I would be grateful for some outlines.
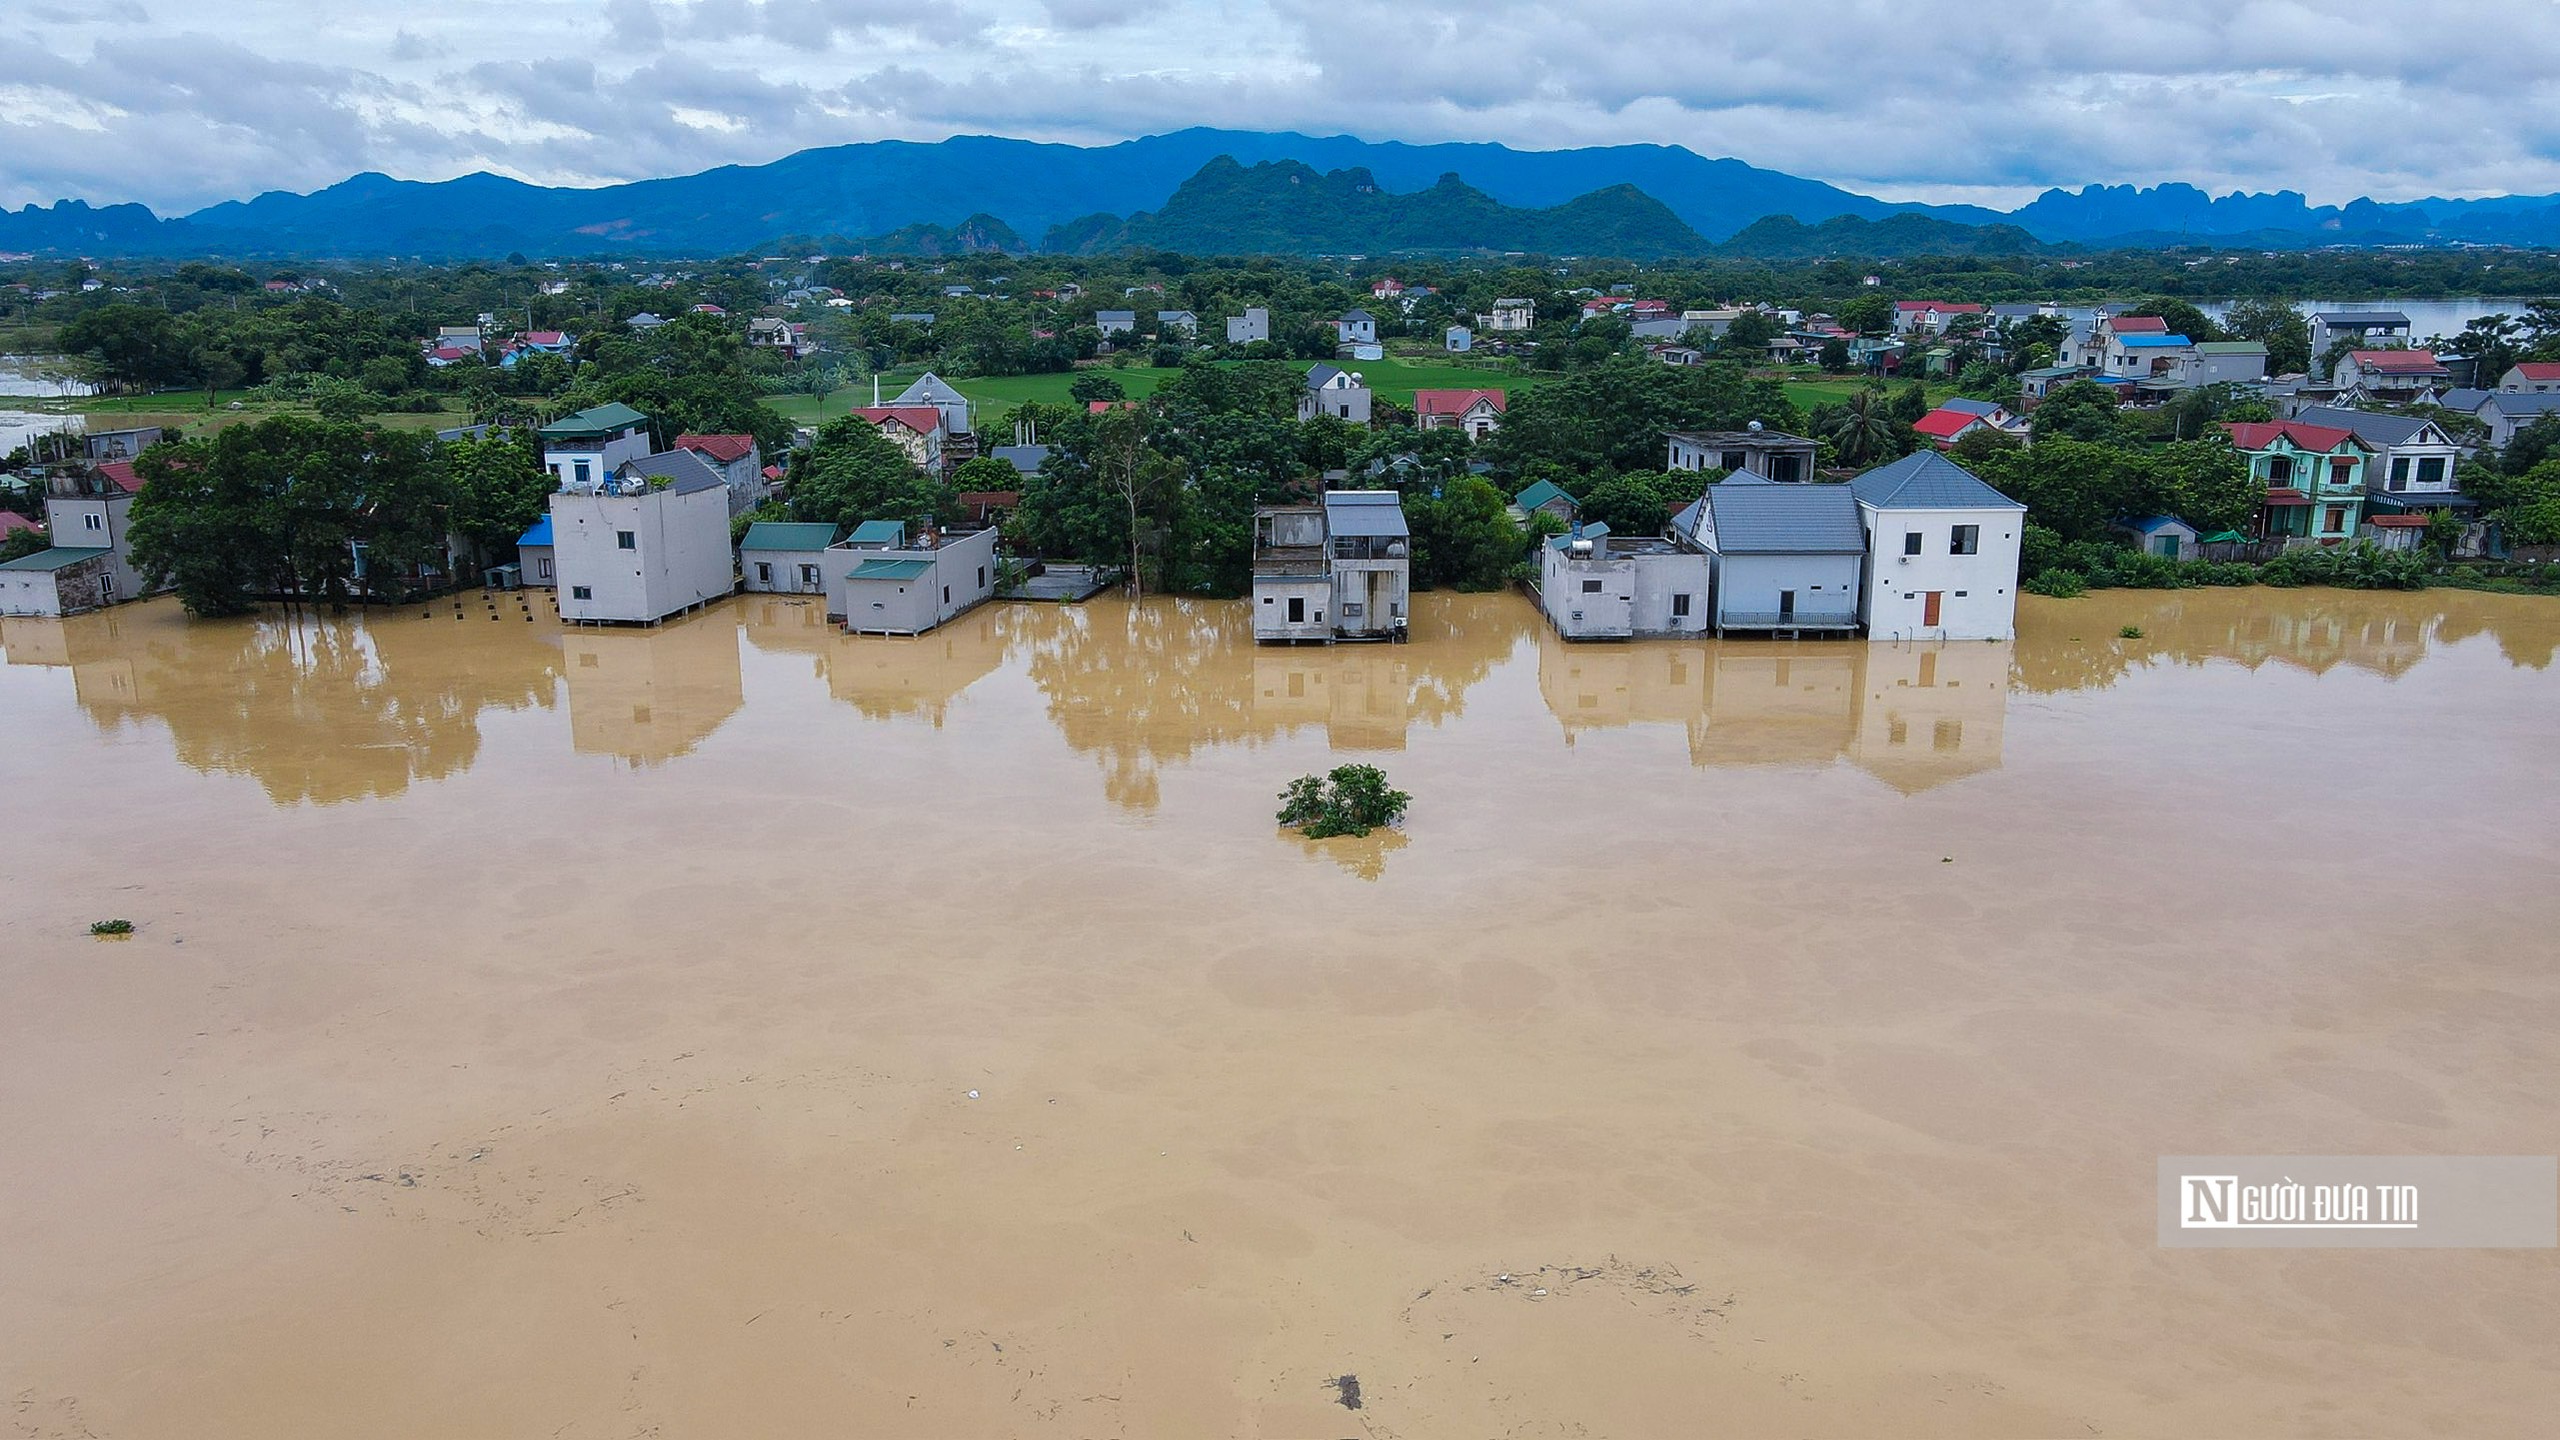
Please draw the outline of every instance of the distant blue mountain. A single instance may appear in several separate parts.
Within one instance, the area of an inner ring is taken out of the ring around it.
[[[1629,187],[1658,202],[1706,243],[1726,242],[1761,219],[1785,215],[1808,227],[1844,217],[1873,221],[1907,213],[1964,226],[2011,224],[2039,241],[2103,245],[2120,237],[2268,245],[2460,240],[2524,244],[2560,243],[2560,196],[2313,207],[2298,193],[2210,196],[2188,185],[2052,190],[2010,215],[1977,207],[1893,204],[1824,183],[1669,146],[1633,145],[1530,152],[1493,144],[1411,144],[1295,134],[1191,129],[1092,148],[969,135],[932,143],[887,141],[803,151],[771,163],[588,189],[537,186],[481,173],[441,182],[407,182],[370,172],[307,195],[275,192],[165,220],[136,205],[95,208],[73,201],[0,214],[0,248],[115,254],[218,254],[326,257],[736,253],[787,236],[864,238],[987,215],[1025,236],[1096,216],[1158,212],[1210,162],[1224,156],[1244,166],[1292,160],[1322,172],[1365,170],[1385,191],[1419,195],[1453,173],[1503,207],[1550,210],[1599,191]]]

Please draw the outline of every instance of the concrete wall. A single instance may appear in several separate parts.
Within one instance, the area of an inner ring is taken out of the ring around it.
[[[588,481],[600,481],[624,462],[648,458],[652,444],[644,428],[635,434],[600,443],[583,441],[566,442],[546,448],[543,464],[552,472],[556,483],[566,484],[578,480],[577,463],[584,460],[589,466]]]
[[[702,602],[732,594],[736,583],[725,488],[707,488],[685,494],[654,490],[638,496],[555,494],[551,500],[559,612],[563,620],[650,623]],[[617,537],[627,531],[635,540],[631,549],[621,548]]]
[[[757,593],[826,594],[832,592],[827,569],[838,558],[823,550],[750,550],[739,552],[744,590]],[[802,567],[814,568],[814,580],[803,581]],[[770,580],[760,576],[759,567],[770,567]],[[845,561],[843,567],[849,570],[855,562]]]
[[[1718,556],[1714,565],[1716,623],[1721,626],[1739,615],[1768,615],[1779,611],[1781,591],[1795,590],[1795,612],[1800,616],[1857,613],[1862,556],[1854,555]]]
[[[1410,564],[1406,560],[1354,561],[1333,560],[1334,626],[1345,636],[1384,635],[1395,631],[1410,614]]]
[[[519,546],[519,562],[522,584],[529,588],[557,588],[555,548],[548,546]]]
[[[1634,557],[1636,583],[1631,621],[1636,636],[1674,636],[1703,634],[1707,631],[1711,580],[1710,561],[1703,553],[1683,551]],[[1687,596],[1687,615],[1674,614],[1676,598]]]
[[[998,533],[993,527],[951,537],[936,549],[850,549],[839,545],[821,554],[819,561],[831,618],[840,618],[849,630],[921,634],[994,597],[997,576],[996,549]],[[933,567],[909,580],[852,580],[849,575],[865,559],[923,559]]]
[[[2013,637],[2023,512],[2006,509],[1962,510],[1878,510],[1861,504],[1861,517],[1870,534],[1870,561],[1860,612],[1871,640],[2005,640]],[[1967,524],[1978,526],[1978,549],[1973,555],[1950,554],[1951,529]],[[1940,595],[1940,625],[1923,626],[1928,591]],[[1920,534],[1920,554],[1905,556],[1905,534]]]
[[[69,548],[105,547],[111,552],[97,568],[98,578],[83,583],[94,588],[103,580],[100,604],[136,598],[146,593],[140,574],[131,564],[129,525],[134,496],[121,493],[109,496],[77,497],[50,497],[47,501],[47,531],[54,545]],[[73,609],[95,608],[93,603],[78,603]]]
[[[1558,634],[1571,639],[1624,638],[1632,635],[1637,563],[1632,557],[1610,558],[1602,551],[1589,558],[1576,557],[1552,545],[1541,545],[1540,606]]]
[[[1371,421],[1373,392],[1365,386],[1309,390],[1302,399],[1299,410],[1301,420],[1321,415],[1343,419],[1351,423],[1365,425]]]
[[[1256,641],[1319,641],[1332,639],[1333,609],[1333,588],[1331,578],[1323,574],[1282,579],[1257,579],[1253,584],[1251,600]],[[1302,619],[1294,624],[1288,620],[1289,603],[1292,598],[1300,600]]]

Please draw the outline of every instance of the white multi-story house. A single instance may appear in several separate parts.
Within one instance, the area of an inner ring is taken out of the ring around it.
[[[1455,428],[1462,430],[1473,440],[1482,440],[1498,429],[1506,409],[1506,392],[1500,389],[1418,389],[1414,396],[1413,410],[1417,429]]]
[[[1332,416],[1365,426],[1371,419],[1373,395],[1361,374],[1318,362],[1308,368],[1298,406],[1298,419],[1305,420],[1321,416]]]
[[[560,617],[568,622],[650,624],[734,593],[737,584],[726,487],[720,476],[688,451],[675,451],[622,463],[611,475],[563,487],[550,498],[551,537]]]
[[[653,453],[648,416],[617,401],[563,417],[539,429],[545,465],[553,475],[555,487],[589,489],[597,485],[621,465]]]
[[[2450,386],[2450,371],[2432,352],[2406,349],[2353,350],[2337,359],[2331,377],[2342,399],[2352,397],[2392,403],[2422,402]]]
[[[861,407],[851,412],[873,425],[917,466],[929,471],[940,469],[946,433],[942,409],[930,404]]]
[[[1708,623],[1715,632],[1851,633],[1858,626],[1858,593],[1864,550],[1856,504],[1847,486],[1773,483],[1746,472],[1729,475],[1673,519],[1673,536],[1710,555],[1712,590]]]
[[[695,455],[721,475],[729,491],[729,501],[733,515],[745,513],[763,502],[773,488],[764,480],[761,448],[753,436],[742,434],[687,434],[676,436],[675,448]]]
[[[1378,341],[1375,317],[1365,310],[1355,309],[1342,315],[1334,323],[1339,344],[1370,344]]]
[[[2411,321],[2404,313],[2391,311],[2359,312],[2314,312],[2310,317],[2310,353],[2315,367],[2332,345],[2342,339],[2352,339],[2360,348],[2379,348],[2388,344],[2406,344],[2411,337]]]
[[[2461,490],[2456,474],[2461,448],[2437,422],[2422,417],[2324,406],[2304,408],[2294,418],[2308,424],[2349,430],[2375,451],[2364,472],[2366,486],[2365,517],[2372,520],[2388,514],[2421,513],[2438,509],[2472,510],[2477,503]]]
[[[1105,342],[1120,336],[1132,334],[1136,327],[1136,313],[1132,310],[1101,310],[1096,312],[1095,327]]]
[[[1754,422],[1752,428],[1743,431],[1667,432],[1666,470],[1690,472],[1720,470],[1730,474],[1746,474],[1781,483],[1807,482],[1813,478],[1818,451],[1817,441],[1761,428]]]
[[[1492,311],[1476,315],[1475,329],[1490,333],[1523,332],[1533,329],[1535,324],[1535,303],[1533,299],[1514,297],[1496,298]]]
[[[1858,613],[1870,640],[2007,640],[2014,637],[2017,582],[2026,506],[2003,495],[1954,462],[1932,451],[1919,451],[1849,481],[1864,535],[1866,556]]]
[[[1410,538],[1397,491],[1327,491],[1321,505],[1268,506],[1257,509],[1251,586],[1256,641],[1320,641],[1406,638],[1410,595]]]
[[[1268,310],[1262,307],[1249,307],[1239,316],[1228,317],[1225,323],[1227,344],[1243,345],[1270,340],[1270,318]]]
[[[2499,393],[2560,393],[2560,363],[2536,362],[2522,362],[2510,367],[2499,379],[2496,388]]]
[[[0,564],[0,615],[59,616],[79,614],[146,594],[140,574],[130,562],[129,514],[141,484],[128,462],[111,462],[97,466],[65,465],[47,478],[46,525],[51,547]]]

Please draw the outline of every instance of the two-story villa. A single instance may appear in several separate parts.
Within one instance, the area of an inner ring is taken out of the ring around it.
[[[2295,421],[2225,423],[2234,445],[2246,454],[2252,475],[2265,489],[2258,524],[2261,536],[2297,543],[2339,544],[2355,535],[2362,514],[2372,447],[2350,430]]]

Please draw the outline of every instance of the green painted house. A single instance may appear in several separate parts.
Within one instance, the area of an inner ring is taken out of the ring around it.
[[[2224,426],[2265,492],[2257,522],[2261,538],[2324,544],[2343,544],[2358,532],[2366,491],[2366,472],[2375,452],[2351,430],[2293,421],[2229,423]]]

